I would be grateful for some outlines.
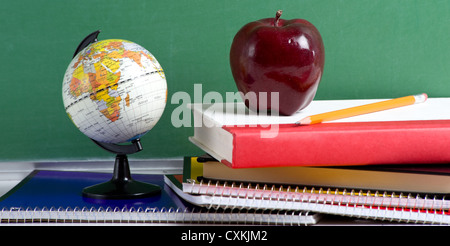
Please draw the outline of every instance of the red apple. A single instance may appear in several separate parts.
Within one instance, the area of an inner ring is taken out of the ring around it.
[[[248,23],[241,28],[235,36],[232,43],[230,53],[230,64],[233,76],[239,91],[246,95],[250,92],[256,93],[258,103],[251,103],[243,98],[248,108],[256,111],[267,110],[276,110],[282,115],[290,115],[308,106],[315,96],[323,71],[325,58],[323,41],[319,32],[314,25],[303,19],[284,20],[280,18],[282,12],[278,11],[275,18],[268,18]],[[271,92],[278,92],[279,100],[278,105],[273,105],[270,98]],[[259,100],[266,100],[261,97],[267,97],[267,105],[260,105]]]

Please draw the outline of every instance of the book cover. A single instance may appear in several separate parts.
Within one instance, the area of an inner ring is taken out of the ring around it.
[[[102,173],[60,171],[46,171],[42,170],[33,172],[10,191],[0,198],[0,223],[48,223],[52,224],[65,223],[78,224],[82,223],[109,224],[113,223],[156,224],[222,224],[287,225],[298,225],[298,218],[289,214],[269,213],[241,210],[210,209],[194,205],[180,198],[164,181],[164,175],[134,174],[133,178],[138,181],[159,185],[162,189],[161,194],[146,198],[134,199],[94,199],[82,197],[82,189],[86,187],[107,181],[111,178],[111,174]],[[307,223],[312,223],[317,221],[303,221]]]
[[[315,101],[303,111],[288,117],[279,116],[259,115],[247,110],[243,103],[236,103],[205,105],[192,105],[194,120],[194,135],[190,137],[190,141],[214,157],[230,167],[240,168],[284,166],[317,166],[350,165],[395,164],[432,164],[446,163],[450,162],[450,152],[446,150],[450,136],[450,113],[443,109],[450,107],[450,98],[430,98],[425,103],[398,108],[326,123],[304,126],[293,124],[298,120],[312,114],[373,102],[373,100],[341,100]]]
[[[0,198],[0,219],[4,222],[10,222],[14,220],[19,220],[23,222],[36,220],[49,222],[62,221],[89,222],[108,220],[120,221],[127,218],[137,221],[150,221],[157,222],[159,216],[169,215],[159,212],[173,210],[183,211],[191,209],[181,200],[165,185],[161,175],[148,175],[136,174],[132,176],[137,180],[158,185],[162,188],[161,194],[146,198],[132,199],[94,199],[83,197],[82,192],[83,188],[110,180],[112,175],[107,173],[60,171],[53,171],[37,170],[32,172],[23,180],[12,189]],[[169,223],[174,219],[170,214],[168,218]]]

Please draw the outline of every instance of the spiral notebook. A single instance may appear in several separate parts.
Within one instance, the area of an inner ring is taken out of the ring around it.
[[[210,208],[240,208],[297,210],[362,218],[417,223],[450,224],[450,201],[444,197],[422,194],[404,194],[392,192],[383,192],[363,190],[310,187],[293,187],[277,185],[265,185],[239,182],[210,180],[204,181],[201,176],[202,163],[196,162],[195,158],[185,158],[185,173],[181,176],[166,176],[165,180],[183,199],[199,206]]]
[[[134,174],[133,179],[158,185],[163,188],[161,194],[149,198],[122,200],[107,200],[84,198],[81,193],[83,188],[107,181],[111,178],[111,174],[104,173],[51,171],[34,171],[11,190],[0,198],[0,223],[91,223],[102,224],[106,223],[165,224],[262,224],[288,225],[309,224],[318,222],[316,217],[301,212],[283,213],[276,211],[246,210],[228,209],[212,210],[187,203],[176,195],[165,183],[162,175],[154,175]]]

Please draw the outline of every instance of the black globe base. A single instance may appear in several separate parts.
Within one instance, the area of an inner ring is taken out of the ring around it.
[[[119,183],[112,181],[110,181],[89,187],[83,189],[83,196],[87,198],[108,200],[109,199],[136,199],[150,197],[154,195],[160,194],[161,190],[159,186],[154,185],[132,180],[125,183]]]
[[[112,179],[106,182],[84,188],[82,192],[83,196],[88,198],[99,199],[135,199],[148,197],[160,194],[161,190],[161,187],[157,185],[142,182],[132,179],[129,167],[127,156],[119,153],[116,157],[113,175]]]

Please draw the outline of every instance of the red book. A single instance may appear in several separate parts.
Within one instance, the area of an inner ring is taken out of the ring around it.
[[[307,115],[334,110],[339,107],[343,108],[373,101],[364,100],[324,101],[310,105],[307,109],[295,115],[287,117],[279,117],[255,115],[243,117],[251,112],[242,109],[243,104],[234,104],[193,107],[195,126],[194,136],[189,139],[196,145],[223,163],[233,168],[242,168],[288,166],[323,166],[389,164],[405,164],[450,163],[450,113],[445,112],[450,106],[450,99],[430,99],[425,103],[370,114],[366,116],[358,116],[351,119],[305,126],[299,126],[293,123]],[[234,106],[234,111],[229,108]]]

